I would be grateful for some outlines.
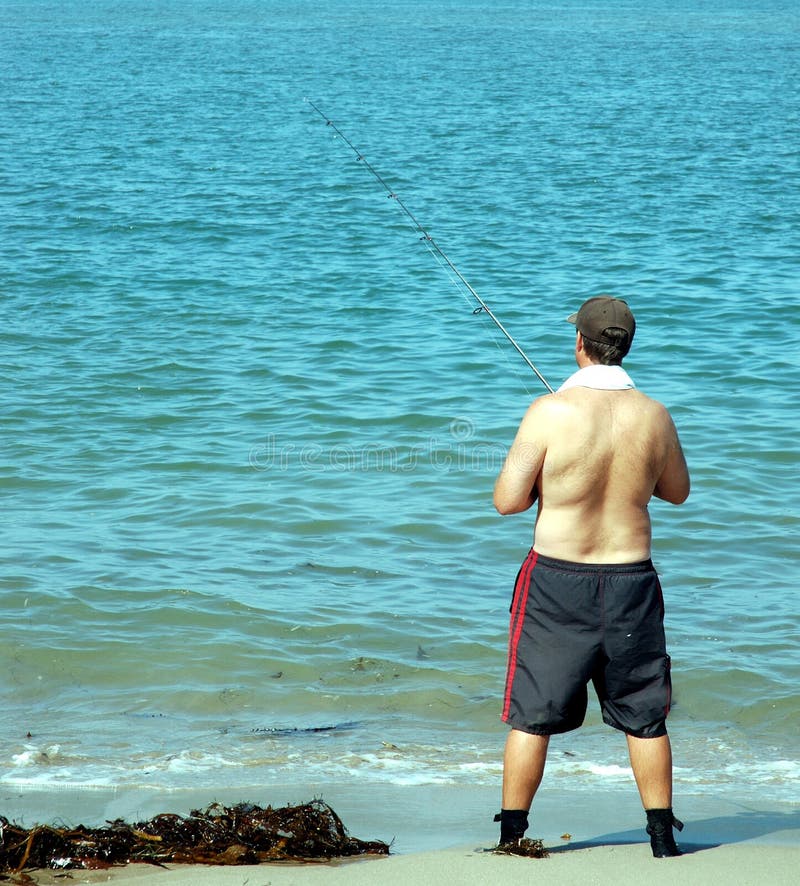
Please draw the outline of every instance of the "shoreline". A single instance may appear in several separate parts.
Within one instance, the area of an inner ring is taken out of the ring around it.
[[[335,886],[340,883],[358,884],[461,883],[493,882],[501,886],[518,882],[523,865],[547,865],[548,883],[561,884],[708,883],[716,880],[756,886],[793,883],[800,860],[800,808],[797,804],[739,801],[732,797],[689,795],[677,797],[675,811],[686,827],[676,838],[685,855],[677,859],[652,859],[645,829],[645,819],[635,789],[608,791],[549,789],[543,786],[534,804],[528,836],[542,839],[551,856],[541,860],[494,855],[489,851],[496,843],[498,827],[492,819],[499,806],[499,787],[447,785],[337,784],[280,785],[244,793],[240,791],[113,789],[69,790],[0,785],[0,814],[27,827],[53,823],[99,825],[120,817],[131,823],[168,811],[183,815],[217,801],[229,805],[244,801],[277,807],[322,799],[337,812],[351,836],[365,840],[380,839],[392,845],[389,858],[358,858],[306,864],[285,863],[230,867],[129,865],[98,871],[70,870],[71,882],[93,884],[103,882],[149,886],[245,886]],[[63,882],[63,872],[35,871],[33,881],[44,886]]]

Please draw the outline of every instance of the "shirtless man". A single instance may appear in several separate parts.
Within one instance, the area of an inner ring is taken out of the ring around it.
[[[522,421],[495,485],[494,504],[501,514],[519,513],[538,503],[533,546],[517,578],[512,606],[508,669],[503,718],[511,727],[505,750],[500,844],[519,842],[528,825],[527,814],[543,774],[550,735],[578,728],[584,720],[589,679],[594,683],[605,722],[626,734],[632,768],[647,817],[654,857],[680,855],[671,828],[683,826],[672,814],[672,755],[665,723],[670,704],[670,674],[663,629],[663,602],[658,578],[651,562],[651,527],[647,504],[653,495],[677,505],[686,500],[690,487],[688,471],[673,421],[664,406],[637,391],[621,364],[633,340],[636,321],[625,302],[606,296],[589,299],[569,320],[576,325],[575,358],[579,369],[558,391],[533,401]]]

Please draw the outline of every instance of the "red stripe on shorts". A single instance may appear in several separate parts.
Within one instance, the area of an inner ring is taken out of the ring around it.
[[[532,572],[539,554],[531,550],[521,569],[516,584],[510,622],[509,639],[508,667],[502,720],[507,722],[511,701],[511,693],[517,662],[517,651],[523,625]]]

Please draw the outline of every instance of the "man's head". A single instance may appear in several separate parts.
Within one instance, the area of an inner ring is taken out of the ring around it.
[[[603,295],[588,299],[577,312],[566,319],[575,325],[583,341],[583,349],[591,362],[609,365],[619,365],[628,352],[634,337],[636,325],[634,317],[627,304],[623,300]]]

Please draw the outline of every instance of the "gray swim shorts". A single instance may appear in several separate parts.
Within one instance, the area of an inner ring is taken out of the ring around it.
[[[671,703],[670,660],[666,650],[663,622],[663,601],[659,579],[650,560],[627,564],[600,565],[569,562],[541,556],[531,549],[517,576],[511,610],[508,668],[502,720],[514,728],[531,734],[550,735],[577,729],[584,721],[588,699],[587,686],[591,679],[600,703],[604,722],[635,737],[650,738],[666,734],[665,722]]]

